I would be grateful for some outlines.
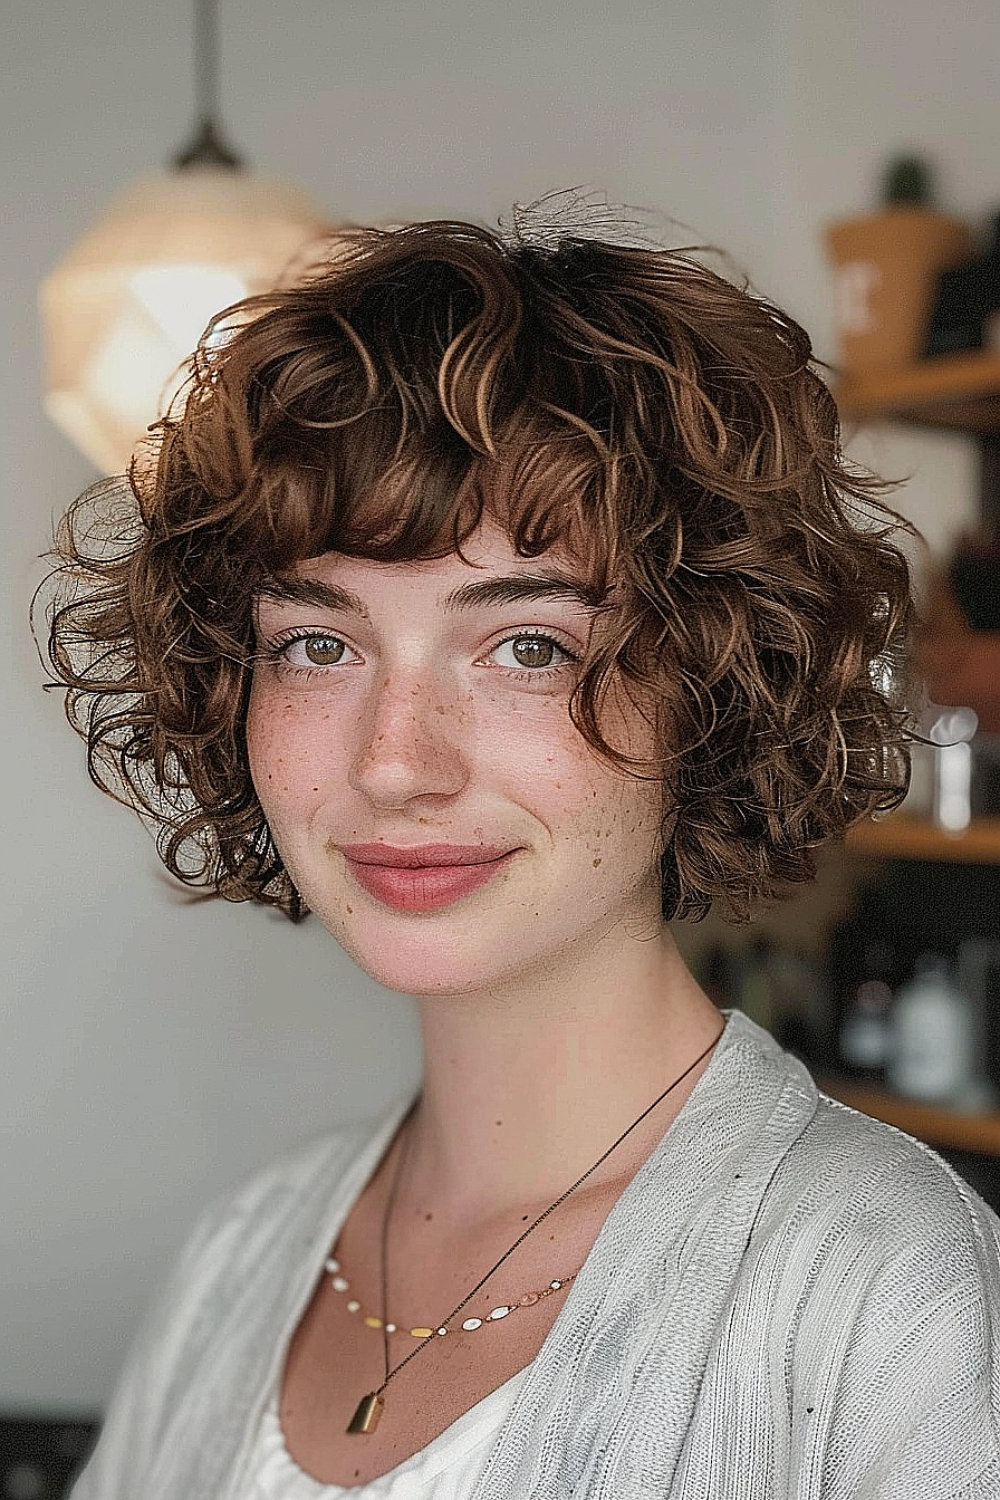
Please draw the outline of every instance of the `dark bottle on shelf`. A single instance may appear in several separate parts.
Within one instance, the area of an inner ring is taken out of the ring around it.
[[[924,355],[932,356],[982,348],[989,342],[991,329],[1000,311],[1000,214],[996,214],[992,226],[992,244],[983,255],[943,269],[939,274],[937,289],[929,320]]]

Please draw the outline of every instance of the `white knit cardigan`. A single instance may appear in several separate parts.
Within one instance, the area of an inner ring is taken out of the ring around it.
[[[995,1500],[1000,1496],[1000,1222],[988,1207],[928,1148],[819,1094],[807,1071],[740,1012],[727,1012],[727,1027],[711,1061],[679,1115],[614,1206],[516,1398],[475,1491],[475,1500],[832,1500]],[[73,1500],[231,1500],[249,1487],[244,1471],[260,1417],[331,1243],[411,1102],[407,1098],[377,1123],[343,1129],[273,1167],[206,1215],[132,1351],[94,1455],[72,1492]]]

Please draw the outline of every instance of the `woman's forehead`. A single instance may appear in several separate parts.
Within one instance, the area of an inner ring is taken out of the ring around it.
[[[374,577],[415,576],[450,578],[480,572],[526,572],[541,566],[577,573],[583,572],[566,546],[557,544],[535,557],[529,558],[519,554],[506,530],[485,514],[478,526],[461,544],[461,552],[457,549],[438,557],[396,561],[386,561],[354,556],[331,551],[303,560],[293,570],[299,576],[315,576],[335,569],[368,572]]]

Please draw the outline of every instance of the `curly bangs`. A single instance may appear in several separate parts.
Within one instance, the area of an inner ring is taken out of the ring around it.
[[[911,607],[907,563],[890,535],[905,524],[876,498],[885,485],[845,463],[833,398],[813,366],[807,333],[776,307],[710,270],[689,252],[632,247],[570,234],[543,249],[464,222],[439,221],[338,234],[325,265],[300,284],[248,299],[214,318],[189,363],[189,382],[122,479],[91,488],[69,511],[58,538],[66,592],[53,605],[49,658],[66,693],[69,722],[87,739],[92,779],[156,823],[159,853],[174,876],[226,898],[274,904],[296,919],[304,910],[274,846],[250,777],[245,739],[256,596],[269,579],[326,552],[392,563],[457,554],[487,515],[525,558],[561,548],[581,567],[604,620],[570,699],[573,722],[595,751],[627,774],[659,780],[664,788],[663,915],[698,919],[717,903],[735,921],[815,874],[813,850],[860,819],[898,804],[907,789],[910,728],[906,659]],[[640,761],[604,739],[601,713],[611,686],[622,685],[656,728],[657,758]],[[93,500],[125,501],[125,528],[117,544],[92,536]]]

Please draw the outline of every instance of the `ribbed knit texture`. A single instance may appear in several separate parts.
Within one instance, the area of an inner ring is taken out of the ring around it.
[[[682,1111],[614,1206],[515,1400],[470,1500],[891,1500],[997,1500],[1000,1495],[1000,1220],[934,1153],[907,1136],[820,1096],[806,1069],[740,1012],[727,1012],[727,1029]],[[132,1351],[94,1456],[73,1491],[72,1500],[243,1500],[251,1486],[247,1470],[260,1420],[328,1249],[410,1105],[407,1098],[376,1124],[347,1128],[274,1166],[206,1215]]]

